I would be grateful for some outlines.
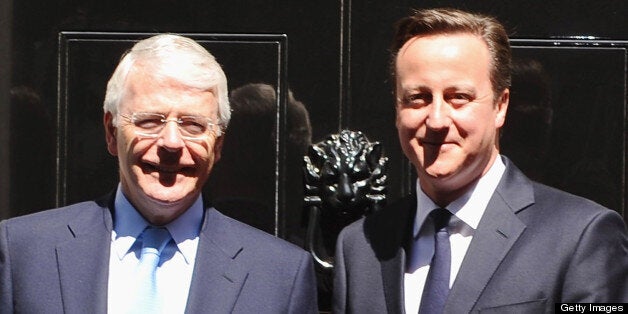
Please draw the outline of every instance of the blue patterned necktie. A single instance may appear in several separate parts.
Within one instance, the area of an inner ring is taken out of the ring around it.
[[[142,233],[142,246],[141,255],[137,271],[137,296],[134,301],[129,313],[156,313],[160,311],[159,299],[157,295],[156,271],[160,261],[160,257],[161,253],[171,239],[171,237],[167,229],[163,228],[157,228],[148,226]]]
[[[432,211],[430,215],[434,223],[435,229],[435,250],[426,281],[422,296],[419,312],[421,314],[439,314],[443,312],[449,291],[449,287],[451,263],[451,249],[449,239],[449,233],[447,227],[452,214],[448,210],[439,208]]]

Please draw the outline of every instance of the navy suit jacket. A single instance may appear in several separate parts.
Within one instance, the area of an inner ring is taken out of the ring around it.
[[[588,200],[530,181],[508,159],[504,158],[506,170],[481,219],[451,290],[445,306],[445,313],[541,313],[554,311],[554,303],[571,302],[628,302],[628,243],[625,225],[620,215]],[[336,251],[333,306],[335,313],[404,313],[404,278],[406,255],[416,208],[416,196],[412,195],[347,227],[340,233]]]
[[[0,313],[106,313],[109,263],[112,225],[113,195],[100,200],[76,204],[66,207],[14,218],[0,222]],[[227,217],[212,208],[207,208],[199,240],[195,266],[185,313],[313,313],[317,311],[315,277],[311,257],[303,250],[289,243]]]

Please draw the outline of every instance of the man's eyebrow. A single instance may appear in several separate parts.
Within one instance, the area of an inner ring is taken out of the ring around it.
[[[432,89],[427,86],[423,84],[408,84],[406,85],[402,85],[400,89],[400,90],[405,92],[410,91],[429,91]]]
[[[455,84],[445,88],[446,93],[447,92],[456,91],[463,91],[475,93],[477,92],[477,88],[474,86],[470,84]]]

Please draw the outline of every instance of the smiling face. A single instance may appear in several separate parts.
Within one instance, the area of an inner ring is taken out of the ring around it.
[[[214,164],[219,158],[223,138],[215,136],[214,132],[208,131],[206,136],[199,140],[183,140],[177,124],[168,122],[156,138],[148,138],[137,135],[135,125],[119,117],[117,126],[112,125],[113,117],[109,111],[104,117],[108,150],[113,156],[118,156],[122,191],[144,218],[154,225],[164,225],[174,220],[187,210],[200,194],[203,186]],[[210,91],[203,91],[184,86],[170,79],[156,80],[140,68],[132,71],[128,74],[125,92],[119,107],[119,114],[129,115],[135,112],[149,112],[162,114],[168,119],[174,119],[185,115],[204,116],[217,120],[217,102],[214,94]]]
[[[399,51],[395,65],[396,80],[397,112],[396,123],[400,143],[405,154],[416,168],[422,190],[440,206],[445,206],[460,196],[488,170],[499,153],[498,146],[499,129],[503,124],[508,103],[508,88],[498,95],[494,95],[490,79],[491,60],[487,46],[479,37],[465,33],[419,36],[408,40]]]

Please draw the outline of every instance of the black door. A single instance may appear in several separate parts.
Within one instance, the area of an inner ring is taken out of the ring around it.
[[[113,190],[117,183],[117,161],[106,153],[101,120],[104,87],[121,53],[139,39],[157,32],[183,33],[201,41],[225,67],[231,91],[252,83],[274,90],[276,99],[256,130],[259,158],[252,160],[236,159],[245,146],[231,146],[205,190],[223,204],[227,213],[276,235],[300,243],[303,238],[301,164],[304,147],[344,128],[360,130],[372,140],[382,142],[389,160],[389,200],[409,192],[413,176],[399,149],[394,128],[394,111],[387,71],[387,48],[395,19],[407,14],[410,7],[458,6],[495,15],[511,29],[519,76],[513,85],[512,116],[504,135],[510,144],[504,144],[504,151],[531,176],[547,183],[590,198],[625,215],[626,201],[626,82],[628,26],[626,22],[626,2],[613,0],[556,2],[538,1],[321,1],[87,1],[3,0],[0,4],[0,175],[0,219],[93,198]],[[252,205],[238,211],[230,206],[234,190],[245,191]],[[239,166],[247,164],[249,180],[244,180]]]

